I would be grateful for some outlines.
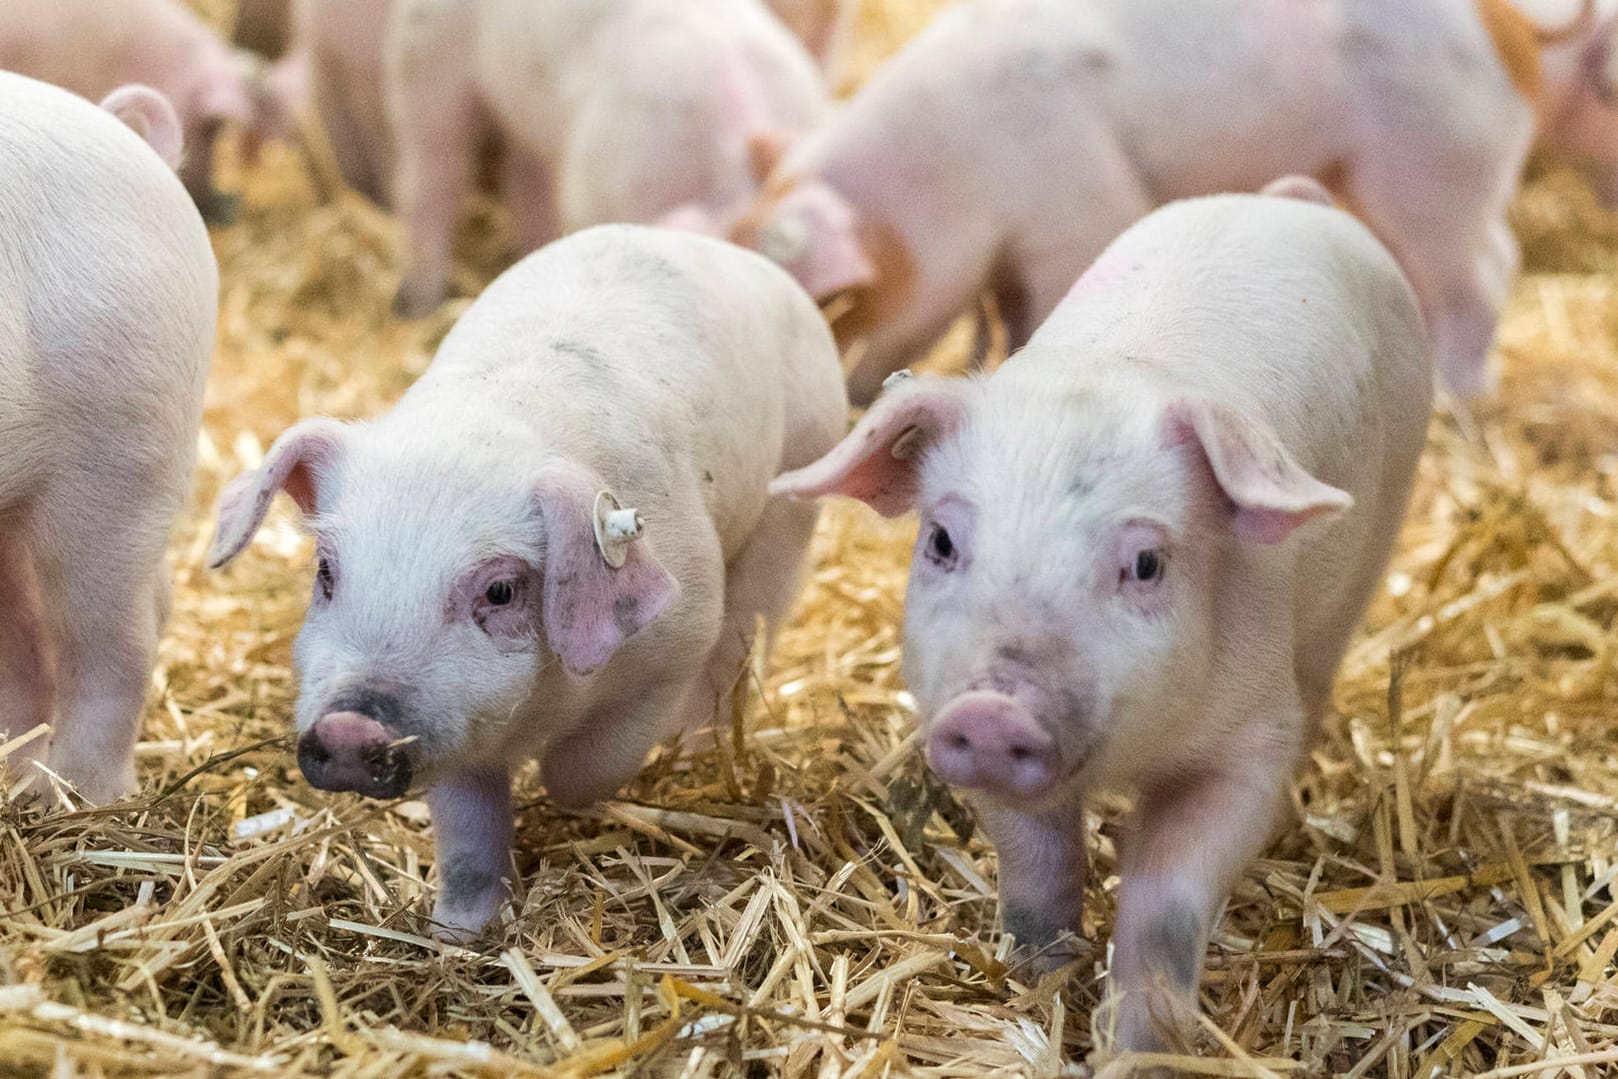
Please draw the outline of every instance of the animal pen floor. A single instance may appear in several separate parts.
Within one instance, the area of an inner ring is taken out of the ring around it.
[[[621,800],[584,814],[559,813],[522,779],[516,897],[502,924],[469,949],[435,944],[423,934],[433,886],[428,820],[421,801],[385,805],[315,793],[298,777],[287,737],[296,685],[288,665],[310,578],[311,549],[284,507],[236,567],[220,575],[200,568],[214,495],[288,424],[309,413],[362,417],[386,407],[420,371],[464,302],[419,325],[392,319],[394,223],[351,196],[321,204],[301,158],[276,146],[244,182],[243,222],[214,235],[224,274],[221,319],[194,505],[175,536],[176,600],[140,748],[141,796],[105,810],[0,805],[0,1075],[916,1075],[1124,1074],[1098,1047],[1107,1023],[1095,1014],[1113,912],[1115,806],[1091,817],[1090,955],[1066,976],[1025,982],[994,931],[994,855],[924,772],[899,677],[899,618],[912,525],[840,505],[825,513],[809,583],[770,665],[750,685],[737,732],[661,752]],[[1295,816],[1233,895],[1209,952],[1202,1074],[1535,1075],[1613,1073],[1618,1051],[1618,573],[1618,225],[1571,176],[1536,177],[1515,211],[1527,266],[1499,332],[1504,389],[1496,400],[1437,416],[1397,558],[1339,679],[1335,710],[1296,786]],[[868,0],[853,67],[864,73],[922,22],[939,0]],[[495,214],[472,230],[461,288],[469,295],[506,259]],[[966,338],[958,333],[937,360],[959,360]]]

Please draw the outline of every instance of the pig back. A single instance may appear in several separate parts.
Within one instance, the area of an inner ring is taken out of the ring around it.
[[[675,519],[696,511],[710,517],[727,560],[747,539],[765,505],[767,484],[777,473],[821,453],[841,435],[847,408],[836,351],[817,308],[783,270],[753,253],[694,234],[634,225],[608,225],[580,231],[520,261],[487,289],[446,339],[432,367],[404,401],[456,390],[468,377],[499,387],[498,398],[548,449],[588,465],[647,515]]]
[[[49,447],[52,461],[72,461],[94,456],[90,445],[116,439],[118,460],[168,474],[189,468],[212,341],[217,299],[217,272],[206,229],[176,176],[141,138],[111,115],[65,91],[21,76],[0,72],[0,233],[6,241],[0,262],[0,379],[0,445]],[[8,414],[19,400],[32,401],[26,417]],[[29,432],[21,423],[47,428]]]

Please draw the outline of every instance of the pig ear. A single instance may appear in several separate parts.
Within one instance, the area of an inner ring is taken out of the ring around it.
[[[725,237],[725,229],[717,216],[713,211],[699,203],[692,202],[683,204],[669,211],[656,221],[657,227],[721,238]]]
[[[1169,406],[1164,419],[1165,442],[1171,446],[1194,442],[1199,448],[1232,512],[1232,526],[1239,539],[1272,545],[1286,539],[1296,528],[1315,517],[1346,511],[1354,502],[1348,493],[1319,481],[1302,468],[1273,434],[1228,407],[1205,401],[1180,401]]]
[[[756,247],[762,254],[788,269],[816,301],[824,301],[845,290],[873,285],[877,278],[877,268],[865,247],[854,209],[839,192],[818,179],[796,187],[782,201],[782,212],[758,231]]]
[[[1270,182],[1261,189],[1260,194],[1270,197],[1285,198],[1311,202],[1334,208],[1336,204],[1331,192],[1318,181],[1311,177],[1302,175],[1286,175]]]
[[[835,494],[860,499],[885,516],[900,516],[914,507],[918,491],[917,467],[922,450],[959,428],[966,411],[965,382],[938,379],[912,379],[906,372],[898,383],[891,375],[887,390],[865,414],[849,435],[817,462],[782,475],[769,486],[770,493],[809,498]]]
[[[341,423],[328,419],[310,419],[291,427],[274,443],[259,468],[239,475],[227,485],[218,502],[216,533],[207,555],[207,566],[216,570],[231,561],[245,548],[260,527],[277,492],[284,489],[306,515],[315,512],[317,483],[320,474],[327,471],[341,451],[344,429]]]
[[[144,85],[132,83],[117,87],[101,101],[99,107],[112,114],[142,137],[171,169],[178,169],[183,155],[183,135],[179,119],[171,103],[162,93]]]
[[[543,598],[543,622],[548,641],[569,673],[586,676],[606,663],[627,640],[662,614],[679,595],[679,585],[657,560],[642,532],[640,518],[633,509],[620,509],[599,479],[575,464],[560,462],[547,466],[534,481],[533,498],[546,530]]]

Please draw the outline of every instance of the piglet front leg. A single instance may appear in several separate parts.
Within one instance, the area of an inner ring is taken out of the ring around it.
[[[1036,974],[1057,968],[1077,957],[1087,868],[1083,809],[1079,800],[1039,811],[1023,811],[985,798],[976,805],[979,818],[998,851],[999,892],[1004,929],[1015,936],[1019,946],[1032,952],[1029,966]]]
[[[507,878],[512,876],[513,819],[509,775],[503,768],[471,768],[444,777],[426,793],[435,832],[435,852],[439,890],[433,913],[433,934],[447,941],[464,942],[476,936],[494,915],[507,891]]]
[[[1254,763],[1165,780],[1143,791],[1121,849],[1121,874],[1111,989],[1118,997],[1116,1039],[1123,1050],[1154,1051],[1166,1047],[1192,1023],[1208,939],[1218,910],[1247,865],[1262,852],[1283,808],[1292,759]]]

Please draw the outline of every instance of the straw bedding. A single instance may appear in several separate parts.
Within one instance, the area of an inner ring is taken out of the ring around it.
[[[912,523],[885,524],[861,508],[832,507],[815,542],[813,575],[773,657],[736,701],[737,731],[663,749],[619,802],[574,815],[550,807],[530,773],[519,782],[519,881],[504,923],[469,949],[433,944],[424,933],[434,885],[429,824],[419,800],[386,805],[317,794],[299,780],[286,736],[296,686],[288,664],[310,577],[310,547],[284,508],[228,574],[200,569],[219,486],[301,415],[366,416],[386,407],[422,369],[462,303],[419,325],[391,319],[396,226],[352,197],[321,204],[302,158],[277,147],[247,175],[244,222],[215,235],[225,285],[194,507],[174,539],[177,595],[140,746],[141,796],[108,810],[23,808],[0,797],[0,1075],[791,1075],[795,1076],[1127,1074],[1135,1064],[1110,1053],[1100,995],[1115,891],[1114,804],[1091,816],[1090,953],[1065,975],[1036,982],[1016,967],[995,927],[994,858],[961,808],[923,771],[898,670],[898,624]],[[1505,385],[1497,401],[1435,417],[1413,507],[1384,588],[1342,669],[1333,716],[1296,786],[1294,818],[1233,894],[1210,950],[1195,1071],[1211,1075],[1606,1075],[1618,1070],[1618,736],[1610,719],[1618,702],[1618,229],[1573,177],[1553,173],[1533,180],[1515,212],[1527,264],[1499,333]],[[938,0],[868,0],[853,67],[863,73],[922,23]],[[464,248],[467,295],[507,260],[497,211],[482,210]],[[960,333],[934,360],[959,362]]]

